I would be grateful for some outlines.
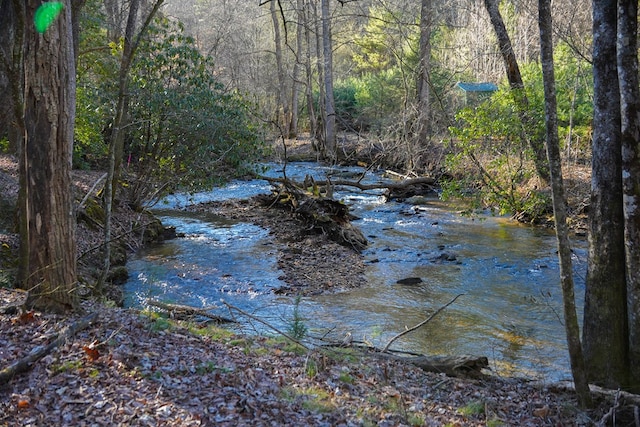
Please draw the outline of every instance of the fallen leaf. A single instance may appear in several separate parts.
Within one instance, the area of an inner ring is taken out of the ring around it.
[[[13,321],[14,324],[26,324],[31,323],[35,321],[34,313],[33,311],[29,311],[21,314],[18,318]]]
[[[26,400],[22,399],[24,400],[19,400],[17,403],[17,407],[20,409],[26,409],[30,407],[30,402],[27,400]]]
[[[98,359],[100,356],[100,354],[98,350],[89,346],[84,345],[82,348],[85,352],[90,361],[94,361]]]
[[[532,413],[535,417],[543,418],[547,418],[550,412],[550,407],[547,405],[543,406],[545,407],[534,409]]]

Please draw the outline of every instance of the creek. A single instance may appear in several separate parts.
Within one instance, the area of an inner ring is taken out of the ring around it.
[[[175,226],[182,237],[141,250],[128,263],[130,277],[125,286],[127,306],[143,306],[146,298],[199,307],[221,306],[221,299],[286,330],[296,318],[301,319],[311,335],[328,334],[338,339],[351,332],[353,339],[382,347],[396,334],[424,320],[459,294],[464,294],[427,324],[394,342],[392,348],[430,355],[436,354],[487,356],[494,371],[501,375],[522,375],[544,381],[571,379],[562,316],[562,304],[555,236],[551,230],[522,225],[503,217],[481,214],[463,217],[454,206],[433,197],[413,202],[386,202],[379,191],[361,191],[350,188],[337,189],[335,197],[345,201],[359,219],[354,222],[369,239],[370,245],[363,253],[367,266],[365,287],[333,294],[306,297],[299,299],[274,294],[271,290],[283,286],[277,266],[277,245],[264,228],[208,214],[185,212],[179,208],[190,203],[246,197],[270,191],[270,185],[264,180],[231,183],[210,192],[170,197],[154,212],[166,226]],[[293,163],[286,166],[287,177],[301,180],[308,174],[323,180],[326,173],[353,177],[363,171],[359,167],[331,168],[312,163]],[[577,303],[582,311],[587,243],[583,239],[573,242]],[[247,333],[271,333],[255,321],[240,318],[239,331]],[[265,176],[281,176],[281,166],[270,164]],[[379,174],[368,172],[363,183],[383,180]],[[398,284],[403,278],[421,278],[421,283]],[[222,308],[214,313],[229,317],[229,313]]]

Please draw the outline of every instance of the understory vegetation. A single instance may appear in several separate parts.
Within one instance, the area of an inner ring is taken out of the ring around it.
[[[264,155],[264,130],[259,120],[254,117],[255,106],[240,92],[224,87],[216,77],[212,58],[203,54],[197,47],[194,38],[186,35],[182,24],[162,16],[155,20],[142,41],[132,67],[128,96],[129,100],[127,135],[125,140],[123,166],[130,181],[127,193],[131,204],[137,206],[151,202],[175,190],[190,191],[205,188],[230,178],[243,175],[253,170],[253,164]],[[94,23],[106,20],[98,2],[89,2],[84,12],[81,46],[87,53],[79,56],[74,161],[75,168],[101,168],[107,159],[108,145],[118,92],[118,59],[123,48],[121,39],[112,41],[107,54],[96,46],[104,41],[104,27]]]

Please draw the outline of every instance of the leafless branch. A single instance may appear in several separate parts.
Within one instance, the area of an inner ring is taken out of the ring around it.
[[[446,304],[440,308],[425,320],[414,326],[409,328],[393,337],[386,345],[382,350],[383,353],[388,351],[389,346],[395,341],[399,338],[411,332],[416,330],[429,322],[442,311],[449,306],[455,302],[459,297],[465,294],[459,294]]]

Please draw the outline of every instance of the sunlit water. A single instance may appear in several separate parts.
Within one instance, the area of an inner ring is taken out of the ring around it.
[[[506,375],[525,375],[548,381],[570,378],[565,340],[555,237],[550,231],[521,225],[503,218],[488,216],[463,217],[435,197],[420,205],[384,201],[377,192],[355,193],[344,192],[337,193],[360,219],[355,222],[369,239],[370,247],[363,252],[367,265],[367,286],[338,294],[302,298],[298,308],[311,334],[326,334],[340,340],[348,331],[355,339],[382,347],[396,334],[424,320],[458,295],[458,299],[424,326],[394,342],[392,348],[427,354],[488,356],[495,372]],[[166,225],[173,225],[186,236],[141,251],[129,263],[130,279],[126,286],[128,305],[143,305],[146,298],[202,307],[218,306],[217,314],[229,317],[238,314],[227,312],[220,301],[224,300],[284,329],[292,324],[294,299],[275,295],[272,290],[283,285],[276,261],[277,245],[266,230],[251,224],[232,222],[213,215],[180,212],[179,208],[187,204],[215,199],[242,198],[270,190],[265,180],[247,183],[234,183],[210,193],[170,198],[156,213]],[[584,284],[583,276],[586,242],[574,242],[574,261],[578,301],[581,306]],[[311,164],[288,165],[287,174],[301,180],[309,172],[320,178],[330,169]],[[240,318],[244,332],[268,332],[263,325]],[[423,283],[402,286],[396,281],[408,277],[420,277]],[[275,177],[280,172],[275,167],[268,173]],[[346,172],[358,172],[353,167]],[[369,175],[369,181],[379,178]]]

